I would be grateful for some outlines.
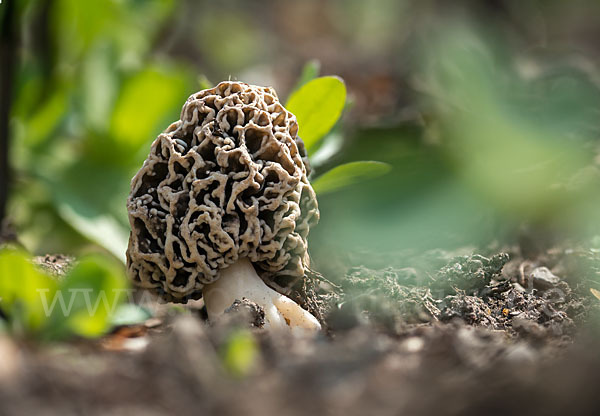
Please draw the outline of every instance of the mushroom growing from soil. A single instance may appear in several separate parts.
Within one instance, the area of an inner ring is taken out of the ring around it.
[[[210,320],[216,319],[236,300],[249,299],[264,308],[267,326],[274,328],[290,327],[321,329],[318,320],[286,295],[303,282],[308,265],[307,238],[310,227],[320,219],[316,196],[307,178],[308,163],[303,143],[298,136],[298,126],[295,116],[284,108],[273,89],[230,81],[194,94],[184,103],[179,120],[172,124],[153,142],[149,156],[133,179],[127,205],[131,230],[127,256],[128,273],[136,285],[153,291],[168,301],[182,302],[203,297]]]

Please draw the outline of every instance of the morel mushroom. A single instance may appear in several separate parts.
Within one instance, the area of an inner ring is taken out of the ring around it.
[[[131,231],[127,255],[128,273],[136,285],[156,292],[167,300],[183,302],[203,296],[210,320],[215,319],[237,299],[247,298],[264,308],[267,326],[320,329],[318,320],[285,295],[303,281],[308,264],[307,241],[308,230],[319,218],[316,196],[307,178],[306,152],[298,134],[298,127],[295,116],[284,108],[273,89],[254,86],[239,82],[223,82],[215,87],[191,95],[183,106],[180,119],[168,127],[152,144],[150,154],[132,181],[128,209]]]

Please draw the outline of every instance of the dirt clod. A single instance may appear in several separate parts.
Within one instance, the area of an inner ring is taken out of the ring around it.
[[[555,286],[560,282],[560,278],[556,276],[546,267],[538,267],[531,272],[530,279],[532,279],[534,287],[542,290],[549,289]]]
[[[45,271],[56,277],[60,277],[65,275],[74,262],[74,258],[67,256],[59,254],[55,255],[48,254],[44,256],[39,256],[34,258],[34,263],[39,266]]]
[[[231,306],[225,310],[225,318],[232,323],[234,322],[241,325],[248,325],[255,328],[263,328],[265,324],[265,313],[263,307],[245,298],[241,300],[235,300]]]

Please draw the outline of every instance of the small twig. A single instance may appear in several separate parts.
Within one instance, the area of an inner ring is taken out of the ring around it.
[[[525,261],[520,264],[519,269],[519,282],[523,287],[527,287],[527,282],[525,276],[525,267],[533,266],[531,265],[533,264],[529,261]]]

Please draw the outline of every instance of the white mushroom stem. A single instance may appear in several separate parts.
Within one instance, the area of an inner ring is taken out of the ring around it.
[[[219,279],[213,283],[203,288],[203,296],[210,321],[218,319],[233,302],[245,298],[259,305],[264,309],[267,328],[300,328],[312,330],[320,330],[321,326],[315,317],[292,300],[267,286],[258,275],[248,258],[243,258],[226,268],[221,270]]]

